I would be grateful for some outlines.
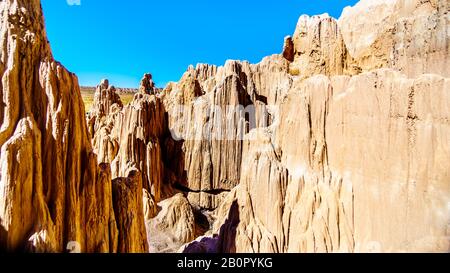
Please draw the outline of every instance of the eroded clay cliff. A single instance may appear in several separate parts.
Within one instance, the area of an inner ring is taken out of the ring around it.
[[[122,248],[123,230],[120,225],[121,216],[114,213],[114,203],[123,199],[120,195],[113,199],[113,186],[111,182],[111,170],[108,164],[97,165],[97,158],[92,148],[85,118],[84,105],[81,98],[77,77],[53,59],[50,47],[46,36],[40,0],[7,0],[0,2],[1,27],[0,34],[0,75],[2,79],[0,88],[3,100],[0,106],[0,144],[1,148],[0,187],[0,249],[8,251],[58,252],[72,251],[93,252],[114,252],[124,250],[132,252],[145,251],[145,246]],[[133,237],[125,240],[132,241],[146,239],[145,232],[141,238]],[[138,197],[143,198],[140,191]],[[136,210],[142,210],[141,205]]]
[[[286,37],[281,54],[266,57],[258,64],[230,60],[222,67],[204,64],[189,68],[178,83],[169,83],[163,91],[157,89],[150,74],[145,74],[138,92],[129,105],[123,105],[114,88],[105,80],[97,88],[93,110],[86,119],[76,77],[54,61],[45,34],[39,1],[1,1],[2,47],[0,69],[2,94],[0,143],[1,147],[0,245],[9,250],[64,251],[70,242],[78,242],[83,252],[174,252],[297,252],[356,252],[449,251],[450,221],[450,123],[448,2],[435,0],[364,0],[344,10],[342,17],[336,20],[327,15],[301,16],[292,36]]]
[[[353,8],[347,8],[338,23],[327,15],[300,18],[294,35],[285,39],[282,56],[289,63],[280,67],[280,74],[286,83],[275,100],[267,99],[267,108],[274,105],[277,110],[268,127],[260,126],[247,133],[242,144],[240,184],[225,197],[216,211],[217,219],[211,232],[182,248],[186,252],[357,252],[448,251],[450,193],[449,174],[449,84],[447,67],[449,35],[447,31],[448,1],[399,1],[362,1]],[[241,73],[239,77],[249,79],[248,74]]]

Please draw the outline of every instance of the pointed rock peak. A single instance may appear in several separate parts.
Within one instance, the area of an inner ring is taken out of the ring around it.
[[[145,73],[141,81],[139,91],[142,93],[153,95],[156,94],[156,89],[155,84],[153,80],[152,74],[148,73]]]
[[[46,36],[43,13],[40,5],[40,1],[36,0],[6,0],[0,2],[0,14],[1,18],[0,22],[1,26],[0,35],[1,39],[11,45],[9,50],[17,49],[19,51],[25,51],[30,52],[29,57],[30,59],[34,58],[36,59],[41,58],[52,61],[53,59],[49,44]],[[5,53],[0,53],[0,55],[12,53],[10,51]]]
[[[101,90],[105,90],[109,88],[109,80],[107,79],[102,79],[100,84],[99,86]]]

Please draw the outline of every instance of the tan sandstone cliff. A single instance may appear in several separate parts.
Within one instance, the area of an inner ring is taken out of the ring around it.
[[[126,202],[128,197],[121,195],[122,190],[115,189],[122,183],[116,180],[114,189],[112,184],[110,166],[106,164],[97,165],[97,158],[92,149],[85,119],[85,113],[76,76],[68,71],[53,59],[50,47],[46,37],[41,6],[38,0],[8,0],[0,2],[1,28],[0,75],[2,80],[0,86],[3,101],[0,107],[0,144],[1,148],[0,187],[0,249],[8,251],[54,252],[77,251],[88,252],[145,251],[148,247],[144,245],[123,247],[137,240],[146,240],[145,231],[140,236],[128,237],[120,223],[124,216],[114,212],[114,206]],[[134,210],[142,210],[141,203]],[[144,230],[143,222],[137,229]],[[138,197],[143,197],[140,190]]]
[[[228,61],[221,67],[204,64],[189,68],[178,83],[170,83],[163,91],[157,90],[150,74],[144,75],[139,91],[129,105],[123,105],[114,87],[104,80],[97,88],[93,110],[86,118],[76,77],[54,61],[45,33],[40,1],[9,0],[0,2],[1,22],[1,39],[0,71],[3,102],[0,106],[0,248],[12,251],[62,252],[67,250],[91,252],[172,252],[177,250],[185,252],[359,252],[448,251],[450,244],[450,92],[448,75],[449,37],[448,28],[449,2],[445,0],[363,0],[353,7],[346,8],[338,21],[326,15],[300,17],[293,35],[285,38],[282,54],[267,57],[257,64],[240,61]]]
[[[268,105],[275,104],[279,110],[270,126],[257,128],[246,135],[242,145],[240,183],[221,203],[217,211],[217,220],[210,235],[201,238],[183,248],[187,252],[358,252],[449,251],[450,195],[449,81],[447,60],[449,55],[448,1],[398,1],[362,1],[352,8],[347,8],[338,22],[327,16],[301,17],[293,38],[286,37],[282,55],[289,63],[280,67],[279,73],[286,83],[275,100],[268,100]],[[259,90],[260,94],[266,94],[268,85]],[[236,73],[242,78],[249,79],[248,74]],[[217,79],[210,77],[204,83]]]

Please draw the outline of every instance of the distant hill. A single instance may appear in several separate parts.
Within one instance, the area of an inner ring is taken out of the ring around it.
[[[126,94],[137,93],[138,91],[138,89],[136,88],[124,88],[116,87],[116,92],[120,94]],[[88,92],[95,92],[96,88],[97,87],[85,86],[80,86],[81,91]]]

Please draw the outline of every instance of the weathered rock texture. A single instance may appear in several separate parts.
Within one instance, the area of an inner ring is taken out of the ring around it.
[[[293,58],[288,54],[288,60],[293,62],[290,65],[290,73],[294,75],[300,75],[303,77],[307,77],[318,74],[330,75],[334,75],[352,72],[353,64],[343,39],[341,32],[335,19],[326,14],[322,15],[309,17],[305,15],[301,16],[299,20],[294,34],[292,38],[293,51],[294,55]]]
[[[139,91],[140,92],[144,94],[146,94],[155,95],[156,91],[155,84],[153,81],[152,75],[150,74],[145,74],[142,80],[141,81]]]
[[[123,107],[120,98],[116,101],[116,95],[107,96],[105,100],[95,100],[94,109],[107,109],[109,105],[116,105],[113,111],[110,111],[105,115],[94,110],[91,120],[102,120],[99,126],[93,127],[93,144],[99,156],[99,162],[105,162],[111,164],[113,178],[122,177],[127,177],[132,170],[139,170],[142,180],[143,187],[152,197],[153,201],[159,202],[161,198],[161,191],[164,172],[163,156],[161,146],[167,130],[167,125],[164,106],[160,98],[154,95],[150,95],[145,92],[140,92],[135,95],[133,100],[130,104]],[[141,82],[146,83],[151,78],[150,74],[146,74]],[[144,84],[140,89],[145,89]]]
[[[94,137],[96,132],[103,127],[111,127],[114,120],[109,116],[118,112],[123,108],[123,104],[114,86],[109,86],[109,80],[105,79],[96,87],[92,111],[88,115],[88,122],[89,130],[91,137]]]
[[[229,191],[239,184],[242,161],[242,142],[244,135],[254,128],[270,124],[273,110],[268,104],[272,105],[276,103],[290,86],[292,82],[287,72],[288,62],[281,56],[274,56],[265,59],[260,64],[252,65],[246,62],[228,61],[224,67],[219,67],[207,65],[198,65],[195,69],[191,67],[185,74],[179,83],[166,89],[164,99],[169,118],[169,128],[174,138],[182,140],[177,142],[172,139],[167,140],[170,148],[167,155],[173,161],[166,166],[173,172],[171,184],[179,184],[190,192],[189,197],[192,205],[207,209],[216,209],[224,192]]]
[[[300,17],[294,35],[285,39],[282,53],[265,58],[257,65],[242,61],[229,61],[222,67],[202,64],[189,68],[178,83],[170,83],[162,93],[156,90],[150,74],[143,76],[140,91],[129,105],[123,106],[114,89],[104,80],[97,90],[94,111],[90,114],[88,131],[76,78],[53,60],[45,34],[39,1],[0,1],[2,17],[0,69],[3,103],[0,107],[0,158],[0,246],[8,250],[51,251],[77,250],[71,241],[77,241],[82,251],[115,252],[174,251],[180,247],[182,252],[355,252],[448,251],[450,244],[450,117],[448,1],[426,0],[363,1],[346,9],[338,22],[327,15]],[[198,222],[213,222],[210,231],[205,234]]]
[[[266,132],[256,131],[244,149],[244,163],[246,168],[241,175],[241,184],[227,200],[219,211],[222,221],[230,221],[236,225],[219,225],[222,245],[219,251],[256,252],[295,252],[384,251],[447,251],[449,242],[448,237],[449,168],[445,163],[449,156],[448,124],[443,117],[448,115],[448,79],[429,75],[413,80],[391,70],[378,70],[352,78],[315,76],[300,85],[296,91],[289,94],[281,107],[281,122],[272,141]],[[239,204],[236,212],[228,216],[232,202]]]
[[[97,165],[97,156],[93,153],[85,117],[85,113],[76,76],[70,73],[53,59],[50,47],[45,34],[44,23],[40,1],[36,0],[7,0],[0,2],[0,73],[1,81],[0,86],[2,101],[0,108],[0,163],[0,249],[9,251],[62,252],[67,250],[87,252],[115,252],[124,249],[128,251],[138,251],[142,249],[131,247],[123,248],[120,238],[124,237],[122,226],[117,224],[116,219],[122,219],[123,215],[115,215],[113,207],[111,173],[109,165]],[[146,238],[145,232],[141,238],[126,238],[132,241]],[[135,211],[142,210],[138,206]],[[142,198],[142,189],[139,196]]]
[[[193,241],[197,235],[195,218],[193,209],[187,199],[181,193],[159,203],[160,209],[157,216],[148,220],[147,225],[148,234],[150,249],[151,252],[175,252],[184,244]]]
[[[450,47],[448,40],[449,32],[448,26],[450,22],[449,12],[450,8],[448,0],[374,0],[363,0],[353,7],[345,9],[342,16],[339,20],[339,24],[348,49],[358,62],[362,69],[368,71],[372,69],[383,67],[391,67],[401,71],[410,77],[417,77],[424,73],[432,73],[441,75],[448,78],[450,74],[450,66],[448,62],[448,54]]]
[[[113,180],[113,190],[114,210],[117,216],[117,224],[120,231],[118,239],[119,246],[118,251],[122,253],[133,253],[131,252],[141,253],[148,252],[148,245],[144,220],[142,190],[142,181],[140,173],[136,170],[132,170],[129,174],[128,178],[118,178]]]
[[[292,37],[286,37],[281,57],[273,56],[258,65],[232,62],[237,69],[217,68],[205,74],[201,66],[196,69],[201,88],[221,85],[224,80],[220,71],[231,71],[242,83],[253,104],[264,95],[262,106],[269,114],[269,126],[257,126],[246,133],[238,159],[240,164],[239,185],[222,199],[216,212],[217,219],[211,234],[183,247],[181,251],[190,252],[356,252],[449,251],[450,197],[450,122],[450,94],[447,60],[449,56],[448,1],[362,1],[353,8],[347,8],[338,23],[327,15],[310,17],[302,16]],[[202,124],[201,120],[196,120],[195,125]],[[266,80],[267,85],[257,85]],[[194,153],[201,157],[205,153]]]

